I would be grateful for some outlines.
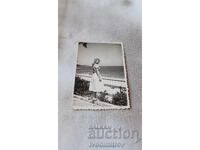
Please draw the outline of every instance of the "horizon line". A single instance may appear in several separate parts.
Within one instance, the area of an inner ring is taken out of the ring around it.
[[[121,67],[125,67],[122,65],[119,66],[115,65],[99,65],[102,66],[112,66]],[[78,64],[76,65],[83,66],[93,66],[91,65],[82,65]]]

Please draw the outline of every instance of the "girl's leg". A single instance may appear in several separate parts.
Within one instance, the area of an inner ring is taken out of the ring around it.
[[[98,100],[99,92],[96,92],[96,98],[95,96],[97,102]]]
[[[93,102],[97,100],[96,96],[98,95],[96,93],[98,92],[93,92],[93,96],[92,103],[95,103]]]
[[[92,103],[94,103],[96,96],[96,92],[92,92],[92,97],[91,95]]]

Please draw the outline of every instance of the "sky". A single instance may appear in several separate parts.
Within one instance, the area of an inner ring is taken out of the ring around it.
[[[86,48],[81,44],[79,44],[78,53],[78,63],[76,64],[83,65],[87,65],[91,66],[94,60],[94,58],[100,58],[101,62],[100,61],[100,66],[123,66],[123,62],[122,49],[121,44],[115,44],[97,43],[88,43]]]

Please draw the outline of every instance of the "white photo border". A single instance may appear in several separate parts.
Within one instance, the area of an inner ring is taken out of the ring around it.
[[[76,58],[75,71],[73,83],[72,102],[73,100],[72,105],[73,110],[126,110],[131,108],[130,99],[130,94],[129,90],[128,77],[127,64],[125,56],[126,56],[125,53],[124,49],[123,44],[122,42],[98,42],[82,41],[77,41],[76,44]],[[78,56],[79,48],[79,43],[83,43],[96,44],[118,44],[122,47],[121,48],[123,63],[124,73],[126,86],[127,102],[127,106],[120,106],[106,107],[98,106],[92,107],[94,106],[88,107],[78,106],[74,106],[74,95],[75,79],[77,67]]]

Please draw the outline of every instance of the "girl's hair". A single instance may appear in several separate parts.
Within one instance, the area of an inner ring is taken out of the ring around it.
[[[100,62],[100,59],[99,58],[95,58],[93,64],[92,62],[92,67],[96,64],[97,60]]]

